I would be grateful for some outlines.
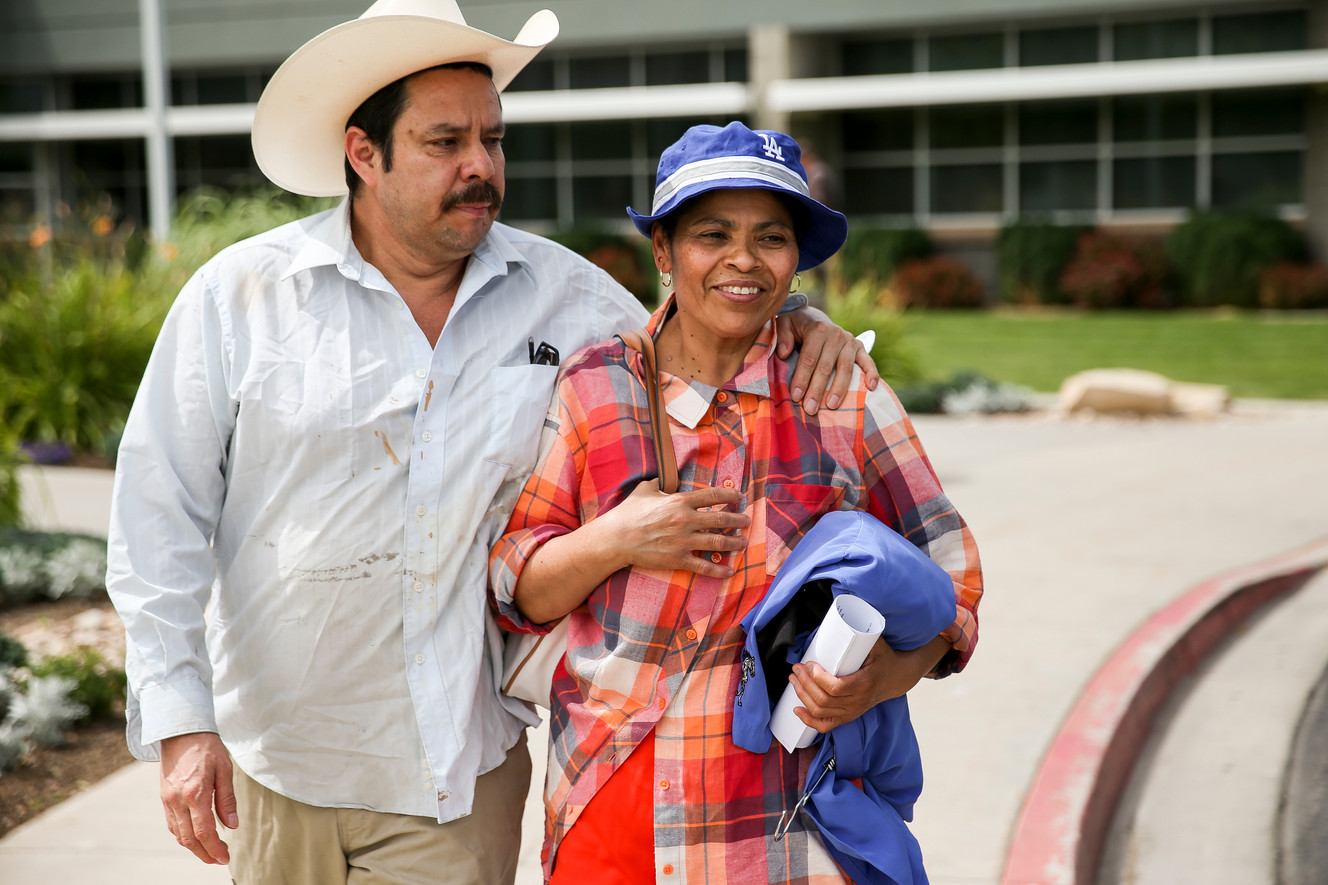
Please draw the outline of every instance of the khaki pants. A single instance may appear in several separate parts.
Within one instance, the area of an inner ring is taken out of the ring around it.
[[[235,767],[235,786],[241,827],[225,835],[231,850],[230,872],[236,885],[486,885],[511,885],[514,881],[521,840],[521,821],[531,777],[531,764],[524,733],[503,764],[477,780],[472,814],[441,825],[431,818],[351,809],[316,807],[300,803],[269,791]]]

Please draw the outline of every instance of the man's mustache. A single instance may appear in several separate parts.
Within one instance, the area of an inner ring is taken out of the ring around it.
[[[476,181],[451,194],[444,200],[442,208],[447,211],[464,204],[473,205],[485,203],[489,204],[496,213],[501,208],[503,197],[496,187],[486,181]]]

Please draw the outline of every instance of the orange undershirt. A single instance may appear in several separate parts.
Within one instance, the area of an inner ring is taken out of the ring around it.
[[[596,793],[560,843],[550,885],[622,885],[627,882],[651,885],[656,881],[654,866],[653,797],[654,734],[652,730]]]

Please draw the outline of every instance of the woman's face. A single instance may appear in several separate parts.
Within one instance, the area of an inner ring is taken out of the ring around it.
[[[659,224],[654,227],[652,242],[656,261],[661,270],[672,274],[678,310],[717,337],[725,339],[753,338],[785,301],[800,257],[791,216],[784,203],[773,192],[757,189],[712,190],[690,202],[681,211],[671,242]]]

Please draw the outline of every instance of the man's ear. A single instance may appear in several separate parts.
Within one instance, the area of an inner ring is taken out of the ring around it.
[[[368,185],[374,184],[381,169],[382,150],[372,143],[364,130],[355,126],[349,126],[345,134],[345,154],[354,171]]]

